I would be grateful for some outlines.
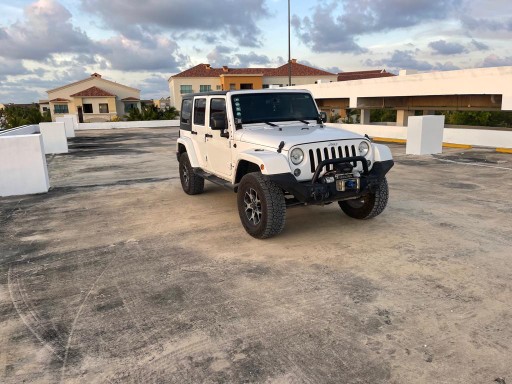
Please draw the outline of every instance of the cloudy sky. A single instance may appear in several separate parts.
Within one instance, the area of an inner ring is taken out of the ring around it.
[[[144,98],[158,98],[169,95],[167,77],[197,64],[262,67],[282,65],[287,58],[287,0],[38,0],[0,0],[0,102],[31,102],[46,97],[46,90],[87,77],[97,71],[108,79],[139,88]],[[304,1],[292,0],[292,56],[303,63],[334,72],[383,68],[395,72],[404,68],[425,71],[512,65],[512,0],[380,0],[336,1],[316,0]]]

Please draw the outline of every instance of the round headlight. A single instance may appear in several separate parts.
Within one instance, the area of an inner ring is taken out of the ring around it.
[[[359,145],[358,149],[361,156],[366,156],[368,153],[370,149],[369,145],[366,141],[362,141]]]
[[[296,165],[300,164],[304,159],[304,155],[303,151],[299,148],[296,148],[291,151],[290,158],[293,164]]]

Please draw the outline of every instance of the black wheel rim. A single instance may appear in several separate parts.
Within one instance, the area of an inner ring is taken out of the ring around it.
[[[245,214],[250,224],[257,226],[261,221],[262,214],[261,201],[256,190],[251,188],[245,192],[244,196]]]
[[[190,178],[188,170],[186,167],[187,166],[182,165],[182,178],[184,185],[188,186]]]

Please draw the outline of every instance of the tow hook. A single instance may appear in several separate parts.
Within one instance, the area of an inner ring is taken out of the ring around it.
[[[329,191],[321,187],[315,187],[317,188],[313,188],[311,195],[314,201],[318,201],[319,202],[328,198],[330,194],[329,195]]]

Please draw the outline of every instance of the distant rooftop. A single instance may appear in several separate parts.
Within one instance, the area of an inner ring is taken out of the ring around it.
[[[358,71],[348,72],[344,72],[338,73],[338,81],[345,81],[358,80],[375,78],[386,77],[396,76],[395,74],[388,72],[384,69],[380,70],[381,69],[377,70]]]
[[[175,75],[171,77],[218,77],[224,75],[233,75],[274,76],[288,76],[288,63],[276,68],[229,68],[228,66],[224,66],[221,68],[214,68],[209,65],[211,64],[200,64]],[[292,76],[335,76],[336,74],[325,71],[298,63],[294,58],[291,62],[292,72]]]
[[[115,96],[115,95],[100,88],[95,86],[94,86],[80,92],[70,95],[72,97],[111,97]]]

